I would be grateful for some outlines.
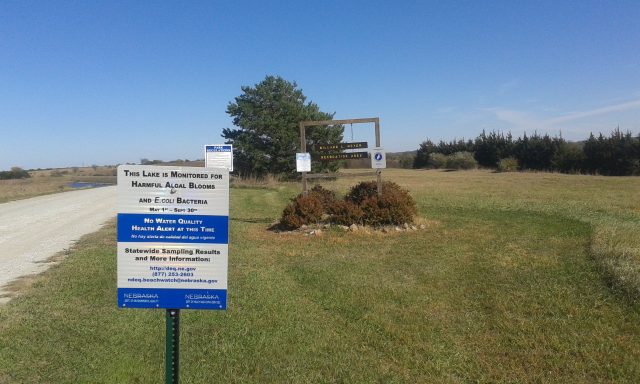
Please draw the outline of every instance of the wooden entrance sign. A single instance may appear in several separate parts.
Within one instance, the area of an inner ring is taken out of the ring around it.
[[[306,136],[306,127],[345,124],[374,123],[375,127],[375,148],[381,147],[380,138],[380,128],[379,117],[374,118],[367,118],[336,120],[308,121],[302,121],[299,123],[300,131],[300,149],[302,153],[307,153]],[[377,190],[379,197],[382,193],[381,169],[371,172],[366,172],[354,174],[340,174],[338,173],[329,175],[321,173],[314,173],[302,172],[303,184],[303,193],[306,197],[308,193],[308,179],[335,177],[350,177],[370,175],[376,175],[377,183]],[[347,149],[359,149],[368,147],[366,142],[359,142],[355,143],[345,143],[321,145],[316,146],[318,151],[339,151]],[[319,160],[324,161],[340,160],[351,158],[362,158],[364,152],[351,152],[342,154],[334,153],[320,154]],[[341,155],[347,157],[340,157]]]

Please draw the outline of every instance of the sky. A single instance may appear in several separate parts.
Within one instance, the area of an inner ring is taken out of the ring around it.
[[[15,166],[39,168],[139,162],[141,158],[166,160],[204,158],[203,145],[222,143],[221,129],[233,126],[225,107],[242,93],[241,86],[253,86],[271,74],[296,82],[308,98],[337,119],[380,117],[382,145],[387,151],[415,150],[422,141],[474,137],[483,130],[511,131],[515,136],[536,131],[575,140],[587,139],[590,132],[608,133],[617,128],[640,134],[640,1],[629,1],[143,1],[46,1],[0,0],[0,171]],[[355,125],[346,129],[345,141],[372,140],[372,125]]]

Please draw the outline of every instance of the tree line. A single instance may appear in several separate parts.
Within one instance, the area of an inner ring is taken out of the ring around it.
[[[505,164],[511,164],[521,170],[534,170],[608,175],[615,176],[640,175],[640,134],[634,137],[630,131],[624,132],[617,129],[607,137],[600,133],[597,137],[591,134],[588,140],[578,143],[568,142],[560,136],[552,137],[547,134],[524,135],[514,139],[511,133],[492,131],[488,133],[484,131],[473,140],[463,140],[441,141],[437,144],[428,139],[419,146],[413,165],[414,168],[432,168],[442,155],[449,156],[462,153],[471,153],[478,165],[487,168],[498,168]]]
[[[12,167],[10,171],[0,171],[0,180],[19,179],[29,178],[30,174],[25,170],[19,167]]]
[[[511,134],[495,131],[483,132],[473,140],[457,140],[435,143],[430,140],[421,143],[413,162],[413,168],[474,168],[478,166],[506,170],[533,170],[610,175],[640,175],[640,135],[634,137],[630,132],[623,132],[618,129],[606,137],[602,134],[590,136],[588,140],[578,143],[568,142],[561,137],[553,137],[536,133],[515,138]],[[241,86],[242,93],[228,103],[226,112],[231,118],[234,127],[223,129],[222,133],[225,143],[234,145],[234,172],[241,177],[263,177],[269,174],[290,179],[297,176],[294,159],[299,149],[299,122],[313,120],[331,120],[335,113],[323,112],[316,103],[309,101],[295,82],[290,82],[278,76],[266,76],[262,81],[252,86]],[[344,129],[342,125],[310,127],[306,130],[307,147],[312,153],[316,144],[334,144],[342,142]],[[340,162],[326,162],[313,161],[312,172],[332,172],[345,165]],[[396,162],[403,167],[411,166],[411,155],[406,154]],[[143,159],[143,163],[153,163],[153,160]]]

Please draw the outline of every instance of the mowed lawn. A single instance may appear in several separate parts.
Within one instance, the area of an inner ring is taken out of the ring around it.
[[[319,236],[274,233],[266,230],[300,186],[292,183],[232,189],[228,311],[182,311],[181,383],[244,382],[353,382],[357,383],[502,382],[637,382],[640,377],[640,308],[637,289],[640,260],[638,238],[640,231],[640,178],[614,178],[527,173],[499,174],[486,171],[453,172],[388,170],[383,176],[409,188],[429,226],[424,231],[384,234],[350,233],[332,229]],[[85,237],[67,256],[65,260],[38,278],[24,293],[0,309],[0,383],[161,383],[164,376],[164,310],[121,310],[116,307],[115,227],[112,223],[99,232]],[[352,179],[323,184],[344,192]]]

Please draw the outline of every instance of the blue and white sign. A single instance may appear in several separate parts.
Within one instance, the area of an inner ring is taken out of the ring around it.
[[[378,147],[371,149],[371,160],[372,168],[377,169],[382,169],[386,168],[386,154],[383,148],[379,147]]]
[[[229,172],[233,172],[233,146],[230,144],[215,144],[213,145],[205,145],[205,167],[210,168],[227,168]]]
[[[117,270],[118,306],[124,308],[226,309],[227,287],[229,207],[229,171],[225,168],[206,168],[123,165],[118,167]]]

